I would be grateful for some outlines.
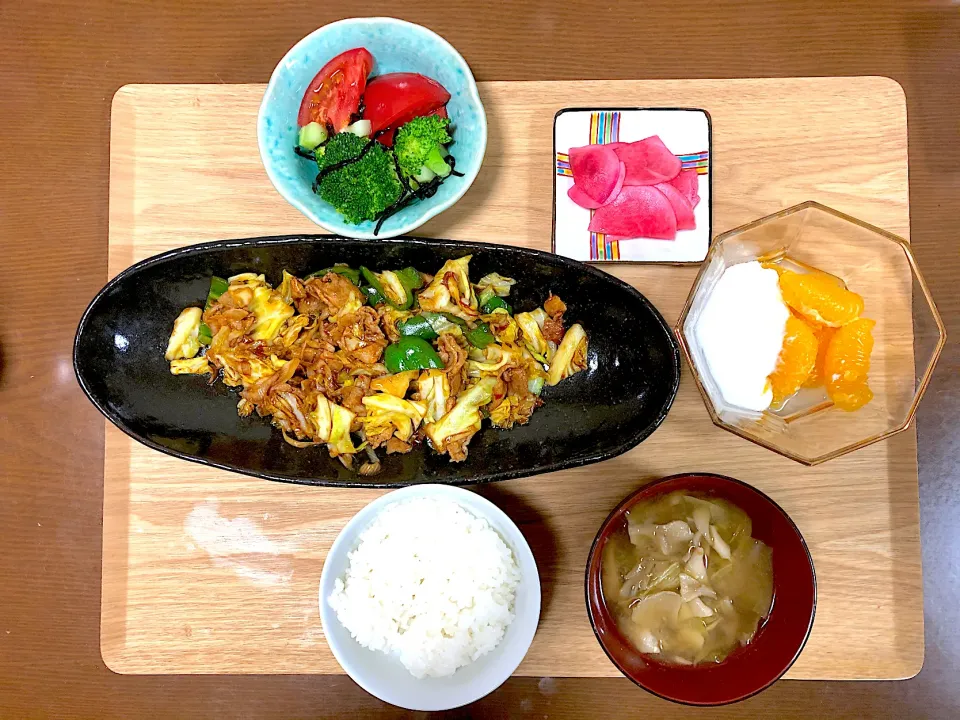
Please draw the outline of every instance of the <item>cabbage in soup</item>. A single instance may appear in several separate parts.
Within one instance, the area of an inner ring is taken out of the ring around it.
[[[608,539],[602,553],[602,593],[621,631],[641,653],[654,654],[662,661],[680,664],[719,663],[735,649],[749,643],[772,608],[773,596],[772,554],[770,547],[752,537],[751,520],[742,510],[727,501],[678,491],[635,504],[628,512],[626,526]]]

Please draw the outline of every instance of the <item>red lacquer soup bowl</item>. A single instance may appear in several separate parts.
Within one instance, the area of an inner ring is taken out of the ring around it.
[[[736,479],[710,474],[683,474],[660,479],[641,488],[624,499],[603,523],[590,551],[586,575],[586,601],[591,624],[604,651],[621,672],[642,688],[665,699],[692,705],[719,705],[745,699],[767,688],[787,671],[799,655],[807,640],[813,624],[816,602],[816,583],[813,563],[805,542],[797,527],[781,507],[760,491]],[[678,490],[724,499],[741,508],[751,518],[754,536],[772,548],[774,599],[772,609],[749,644],[735,650],[721,662],[686,666],[661,662],[653,655],[640,653],[618,629],[615,619],[606,605],[601,590],[601,561],[604,545],[611,536],[625,525],[627,511],[638,502]]]

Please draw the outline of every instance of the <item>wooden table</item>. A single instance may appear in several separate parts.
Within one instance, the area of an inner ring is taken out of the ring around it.
[[[0,330],[0,534],[4,549],[0,561],[0,717],[323,716],[355,714],[396,717],[403,713],[379,703],[342,676],[118,676],[105,669],[99,651],[103,423],[76,386],[70,362],[71,339],[80,313],[106,277],[109,102],[116,88],[128,82],[263,82],[284,50],[308,31],[338,17],[318,6],[275,0],[260,3],[136,4],[93,0],[82,4],[0,4],[0,87],[4,103],[0,130],[6,161],[0,184],[0,241],[4,250]],[[960,178],[960,6],[947,0],[750,3],[510,3],[494,12],[476,3],[452,0],[442,7],[422,1],[406,3],[404,18],[435,28],[463,52],[479,80],[716,77],[879,74],[895,78],[906,90],[910,133],[911,235],[914,247],[952,335],[918,417],[922,524],[925,560],[926,664],[917,679],[898,683],[784,682],[742,705],[710,712],[675,706],[643,693],[625,680],[517,678],[458,717],[735,717],[953,717],[960,706],[960,628],[956,480],[960,435],[955,408],[960,401],[960,295],[957,291]],[[374,2],[363,7],[370,15],[398,12],[397,4]]]

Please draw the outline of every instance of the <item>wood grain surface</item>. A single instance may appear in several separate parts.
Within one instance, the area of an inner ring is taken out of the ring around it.
[[[818,577],[817,615],[811,639],[788,677],[811,679],[897,679],[918,673],[924,655],[915,433],[911,432],[817,468],[805,468],[712,426],[687,370],[668,420],[649,440],[625,455],[598,465],[497,484],[480,491],[505,507],[530,541],[537,560],[545,599],[538,633],[517,674],[531,676],[618,677],[590,630],[583,601],[584,560],[601,521],[623,496],[650,478],[693,470],[720,472],[748,481],[774,497],[794,519],[810,546]],[[106,435],[101,651],[110,669],[128,673],[340,673],[319,629],[317,585],[325,553],[343,524],[381,491],[304,488],[252,479],[170,458],[140,445],[110,426]],[[455,207],[421,228],[423,235],[550,248],[553,117],[564,106],[682,105],[706,108],[714,120],[714,228],[718,232],[811,197],[899,233],[908,233],[906,109],[901,89],[886,77],[692,81],[493,82],[480,84],[490,130],[487,157],[475,184]],[[162,251],[199,241],[317,230],[272,189],[259,161],[254,124],[263,85],[136,85],[122,88],[114,98],[111,129],[109,274]],[[679,315],[697,267],[604,265],[643,291],[673,324]],[[868,307],[904,348],[912,348],[909,293],[899,305],[868,297]],[[912,370],[910,352],[897,358],[884,346],[872,363],[871,382],[880,384],[888,364]],[[229,155],[219,143],[225,114],[235,123]],[[523,123],[527,113],[543,122]]]
[[[0,3],[0,79],[4,164],[0,179],[0,246],[4,250],[0,332],[0,552],[0,718],[331,717],[397,718],[410,715],[373,699],[343,675],[116,675],[105,666],[99,652],[103,482],[103,420],[78,389],[69,364],[73,335],[84,306],[107,279],[110,100],[127,83],[263,83],[285,51],[308,31],[354,11],[295,0],[111,2],[55,3]],[[919,455],[926,656],[921,674],[905,682],[780,682],[757,697],[727,708],[697,710],[653,698],[623,679],[515,678],[483,700],[448,716],[487,718],[953,718],[960,712],[960,604],[957,455],[960,450],[960,296],[955,285],[960,268],[956,229],[960,224],[960,11],[953,0],[744,1],[719,3],[706,0],[597,3],[532,0],[491,6],[462,0],[392,3],[372,0],[361,10],[371,15],[395,14],[433,28],[459,49],[479,80],[653,79],[873,75],[892,77],[905,89],[909,129],[910,237],[948,327],[948,345],[917,417]],[[525,512],[509,498],[497,498],[517,517]]]

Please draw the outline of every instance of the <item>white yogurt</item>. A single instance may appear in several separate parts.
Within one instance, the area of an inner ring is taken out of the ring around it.
[[[725,270],[708,296],[695,328],[695,337],[706,361],[708,370],[725,402],[743,409],[762,412],[772,403],[772,391],[767,378],[775,368],[783,343],[789,311],[781,296],[776,270],[763,268],[759,262],[753,261],[731,266]]]

